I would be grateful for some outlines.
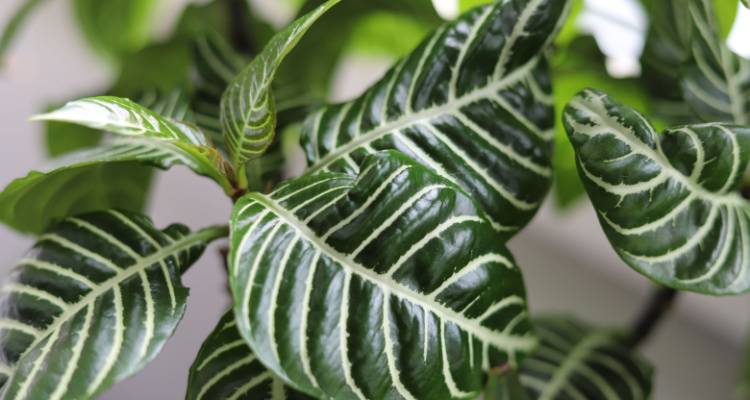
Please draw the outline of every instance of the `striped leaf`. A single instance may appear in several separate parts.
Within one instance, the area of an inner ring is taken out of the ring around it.
[[[189,125],[160,115],[128,99],[111,96],[99,96],[86,98],[70,102],[59,109],[46,114],[39,115],[33,118],[35,120],[65,122],[86,126],[90,128],[106,131],[121,135],[178,141],[187,144],[198,146],[208,146],[208,141],[200,130]]]
[[[686,99],[702,120],[708,122],[731,122],[744,125],[750,124],[750,61],[735,54],[729,49],[719,33],[719,29],[711,0],[689,0],[687,5],[692,21],[691,59],[684,72],[683,87]]]
[[[232,191],[224,175],[207,156],[197,157],[175,142],[134,138],[121,138],[91,149],[75,152],[56,160],[54,164],[41,171],[32,171],[24,177],[14,180],[0,192],[0,220],[10,226],[23,232],[40,233],[56,221],[71,215],[93,211],[108,207],[121,208],[139,212],[144,204],[144,194],[139,182],[149,179],[150,171],[138,167],[135,163],[143,164],[165,169],[175,165],[185,165],[196,171],[208,171],[204,174],[224,184],[225,190]]]
[[[276,110],[272,90],[272,82],[276,72],[284,58],[295,46],[315,21],[340,0],[330,0],[310,13],[298,19],[273,37],[266,46],[240,74],[236,76],[222,96],[220,108],[221,123],[227,147],[234,165],[238,166],[250,159],[263,153],[271,143],[275,134],[276,120]]]
[[[644,400],[649,398],[651,389],[652,368],[623,344],[616,333],[599,329],[594,329],[582,323],[566,318],[546,317],[534,321],[534,325],[540,339],[540,346],[524,361],[520,370],[520,378],[529,400],[597,399],[620,400]]]
[[[226,233],[225,229],[214,227],[191,234],[183,225],[173,225],[162,231],[155,229],[149,219],[140,215],[111,210],[93,213],[67,219],[43,235],[0,288],[0,383],[3,388],[2,399],[81,399],[95,397],[113,384],[135,373],[153,359],[171,335],[184,312],[187,290],[180,282],[180,274],[196,260],[208,242]]]
[[[515,0],[498,2],[474,10],[440,28],[408,56],[400,61],[376,84],[354,101],[327,107],[309,118],[302,138],[311,172],[330,171],[356,173],[365,155],[384,149],[396,149],[410,155],[442,176],[458,184],[474,196],[486,210],[495,229],[510,237],[530,220],[548,191],[551,180],[550,160],[554,135],[554,114],[548,68],[544,54],[560,27],[569,8],[569,0]]]
[[[175,92],[170,96],[156,97],[152,103],[156,110],[163,111],[168,118],[127,99],[108,96],[87,98],[71,102],[53,112],[37,116],[33,119],[50,121],[67,122],[139,139],[139,146],[150,146],[147,142],[152,141],[151,147],[162,149],[167,148],[179,154],[179,158],[196,173],[212,178],[226,190],[231,191],[231,180],[235,179],[233,171],[200,129],[192,125],[170,118],[181,116],[188,118],[194,117],[186,106],[186,101],[179,92]],[[156,151],[155,159],[162,155],[160,151]]]
[[[571,101],[564,113],[564,123],[575,150],[580,173],[603,228],[615,250],[627,264],[656,282],[675,288],[711,294],[734,294],[750,290],[750,208],[737,189],[750,157],[750,128],[719,124],[692,125],[667,130],[660,136],[638,112],[615,101],[602,92],[588,90],[582,92]]]
[[[64,157],[56,160],[43,171],[33,171],[25,177],[14,180],[0,194],[0,220],[14,228],[24,232],[41,233],[57,220],[75,214],[110,208],[118,208],[133,211],[141,211],[147,199],[152,176],[149,165],[165,168],[182,163],[221,182],[226,180],[223,173],[203,157],[192,157],[189,152],[167,141],[138,138],[134,137],[107,143],[98,148],[85,150],[80,149],[98,144],[102,136],[96,129],[84,128],[64,122],[48,121],[47,127],[49,151],[56,153],[69,153]],[[141,97],[142,105],[151,107],[161,115],[177,118],[190,117],[183,94],[176,90],[166,96],[150,93]],[[148,165],[136,165],[135,161],[143,163]]]
[[[218,400],[252,400],[268,398],[274,400],[290,399],[301,400],[312,398],[298,392],[285,385],[282,380],[269,371],[252,352],[237,330],[234,314],[230,311],[223,316],[216,327],[205,340],[190,370],[186,400],[201,400],[205,399]]]
[[[206,133],[219,148],[225,151],[220,116],[220,104],[222,95],[234,78],[241,72],[243,67],[247,65],[247,60],[239,54],[218,34],[203,35],[195,39],[193,45],[193,57],[197,78],[195,93],[191,102],[191,106],[194,111],[196,124]]]
[[[466,398],[478,395],[483,385],[483,375],[490,367],[507,363],[514,364],[536,344],[528,320],[522,274],[479,208],[464,191],[402,154],[391,150],[366,159],[358,179],[348,174],[328,173],[312,175],[288,182],[269,196],[251,192],[235,204],[231,227],[230,279],[238,328],[262,362],[278,375],[298,389],[318,398],[382,398],[431,399]]]

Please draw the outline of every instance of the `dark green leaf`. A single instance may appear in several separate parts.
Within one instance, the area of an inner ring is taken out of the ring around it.
[[[308,394],[328,398],[465,398],[478,395],[483,386],[483,375],[490,367],[508,363],[515,365],[536,343],[529,328],[522,274],[480,209],[463,190],[400,153],[391,150],[369,157],[359,178],[346,174],[328,173],[306,176],[286,183],[269,196],[251,192],[235,204],[231,225],[230,280],[239,330],[265,365],[286,381]]]
[[[554,175],[555,181],[553,190],[556,202],[559,206],[563,208],[573,205],[585,192],[576,168],[575,154],[569,141],[562,123],[562,113],[567,102],[581,90],[587,87],[595,87],[612,94],[639,109],[646,109],[648,104],[648,97],[641,86],[633,79],[618,79],[609,75],[605,66],[605,57],[599,50],[595,40],[589,36],[581,36],[571,41],[569,45],[556,51],[552,66],[552,78],[555,85],[554,93],[556,117],[556,144],[554,152]]]
[[[723,36],[734,17],[737,6],[735,1],[715,0],[666,0],[662,1],[644,1],[652,20],[651,29],[642,61],[644,80],[653,97],[661,101],[654,102],[654,111],[673,124],[685,124],[699,122],[731,122],[743,124],[750,120],[750,103],[747,99],[750,92],[750,62],[729,51]]]
[[[235,51],[219,34],[197,36],[193,44],[193,56],[197,78],[196,87],[191,106],[194,111],[196,124],[204,130],[214,143],[221,149],[226,152],[220,117],[220,104],[222,95],[234,77],[238,75],[249,60]]]
[[[711,2],[707,0],[691,0],[688,4],[693,30],[691,45],[691,57],[684,74],[683,87],[686,98],[702,120],[708,122],[731,122],[743,125],[750,124],[750,61],[738,56],[731,52],[720,35]]]
[[[5,62],[5,55],[17,34],[18,34],[22,26],[34,10],[46,0],[23,0],[23,1],[14,12],[0,34],[0,69]]]
[[[697,118],[690,110],[686,102],[681,85],[681,72],[684,65],[690,58],[690,47],[692,31],[692,24],[686,0],[641,0],[648,11],[650,23],[645,49],[641,58],[643,87],[650,95],[654,114],[666,120],[671,124],[680,124],[698,122]]]
[[[475,9],[454,22],[444,25],[406,58],[402,60],[377,83],[359,98],[351,102],[327,107],[309,118],[302,139],[312,173],[328,170],[356,173],[364,156],[379,150],[396,149],[410,155],[444,177],[459,184],[473,195],[485,208],[496,230],[509,237],[524,226],[533,216],[548,191],[552,174],[550,166],[554,135],[554,111],[548,69],[544,54],[563,21],[570,3],[564,0],[521,0],[513,2],[501,2]]]
[[[750,128],[719,124],[695,125],[669,129],[659,136],[641,114],[616,102],[602,92],[588,90],[579,94],[566,108],[564,122],[575,150],[581,175],[604,230],[612,246],[627,264],[656,282],[674,288],[718,295],[742,293],[750,289],[750,237],[749,204],[739,194],[738,187],[750,157]]]
[[[239,333],[235,322],[233,313],[229,311],[223,316],[215,328],[206,339],[190,369],[186,400],[220,399],[237,400],[254,400],[268,398],[275,400],[291,399],[298,400],[311,400],[312,398],[300,393],[285,385],[283,381],[270,372],[253,353]]]
[[[541,341],[540,346],[523,362],[520,372],[520,379],[525,389],[529,400],[599,399],[618,400],[645,400],[650,397],[651,389],[652,368],[630,349],[623,345],[618,335],[613,332],[594,328],[567,318],[547,317],[535,320],[534,325]]]
[[[273,141],[276,128],[276,108],[272,91],[272,83],[277,69],[285,57],[295,46],[313,23],[340,0],[330,0],[314,11],[295,21],[285,29],[275,35],[266,46],[240,74],[236,76],[223,95],[221,101],[221,125],[233,165],[238,168],[246,161],[263,153]]]
[[[94,398],[112,385],[135,373],[153,359],[173,332],[185,309],[187,290],[180,282],[180,274],[197,259],[208,242],[226,234],[226,229],[211,228],[191,234],[183,225],[173,225],[162,231],[156,230],[149,219],[140,215],[111,210],[83,215],[65,220],[42,236],[1,287],[0,308],[0,376],[4,399],[73,399]]]
[[[104,56],[112,59],[116,59],[130,52],[137,50],[147,42],[149,32],[151,15],[158,1],[152,0],[74,0],[73,3],[75,12],[80,28],[92,47],[98,52]]]

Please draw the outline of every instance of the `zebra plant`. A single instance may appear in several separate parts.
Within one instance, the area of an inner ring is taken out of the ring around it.
[[[717,35],[710,0],[689,0],[688,8],[667,7],[687,30],[684,64],[678,77],[684,103],[704,122],[671,128],[660,135],[643,114],[592,88],[573,96],[557,122],[550,61],[559,31],[572,29],[571,0],[506,0],[474,2],[465,13],[440,25],[360,96],[339,104],[322,105],[301,119],[283,113],[292,102],[278,86],[285,59],[310,31],[336,25],[337,0],[305,4],[305,13],[274,35],[256,52],[248,52],[236,2],[230,2],[233,35],[197,30],[186,42],[194,55],[187,84],[167,93],[157,86],[136,101],[110,95],[81,98],[32,119],[67,124],[106,133],[100,144],[64,155],[46,168],[11,182],[0,194],[0,221],[35,238],[35,243],[0,286],[0,395],[4,399],[92,399],[143,368],[159,353],[185,313],[188,291],[181,277],[213,241],[227,241],[226,264],[232,305],[205,340],[188,372],[187,399],[646,399],[651,395],[653,368],[636,350],[679,289],[723,296],[750,291],[750,208],[739,192],[750,157],[747,61],[730,52]],[[551,186],[553,143],[558,123],[568,132],[580,175],[607,236],[625,263],[664,287],[633,329],[597,327],[568,316],[530,315],[522,269],[505,244],[533,218]],[[144,166],[165,169],[179,164],[214,182],[234,205],[225,223],[192,231],[180,223],[159,230],[141,210],[149,174],[134,173]],[[308,169],[279,183],[284,155],[278,132],[296,121]],[[16,24],[39,2],[30,1],[12,23]],[[212,25],[214,14],[197,12],[205,25]]]

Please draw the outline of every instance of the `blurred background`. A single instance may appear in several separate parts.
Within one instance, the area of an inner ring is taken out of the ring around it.
[[[532,224],[509,244],[525,276],[533,312],[569,313],[600,326],[624,326],[635,318],[653,288],[649,281],[623,264],[612,251],[585,196],[572,200],[559,193],[551,196]],[[0,184],[4,185],[34,169],[39,169],[47,160],[42,126],[27,120],[50,104],[104,91],[119,75],[112,63],[91,49],[75,22],[70,1],[48,1],[32,15],[6,54],[0,76],[0,115],[2,138],[0,149]],[[674,310],[642,348],[644,356],[656,366],[655,399],[732,399],[742,359],[750,315],[750,297],[714,298],[682,292]],[[191,292],[186,317],[161,355],[140,374],[106,392],[103,399],[183,399],[189,367],[201,343],[229,305],[218,245],[214,245],[185,278]],[[593,34],[605,58],[608,75],[625,79],[638,74],[648,21],[637,2],[626,0],[587,1],[576,22],[579,29]],[[180,167],[157,174],[146,212],[161,226],[182,221],[195,228],[227,220],[231,203],[214,184]],[[331,100],[342,100],[356,96],[391,65],[395,55],[372,46],[358,52],[355,45],[337,64],[331,85]],[[167,39],[187,4],[190,0],[160,0],[146,27],[149,40]],[[283,26],[294,14],[297,1],[253,0],[262,18],[274,26]],[[7,269],[27,248],[31,240],[0,226],[0,264]],[[741,10],[727,40],[737,53],[750,55],[750,17]],[[458,0],[434,0],[434,7],[442,18],[451,18],[459,12]],[[5,0],[0,1],[0,24],[4,24],[23,1]],[[152,68],[165,67],[157,62]]]

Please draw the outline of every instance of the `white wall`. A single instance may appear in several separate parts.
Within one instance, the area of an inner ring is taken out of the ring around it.
[[[512,249],[526,275],[532,310],[572,313],[597,323],[620,326],[632,320],[640,305],[646,301],[649,283],[618,260],[607,243],[588,204],[583,204],[564,216],[547,206],[527,231],[512,242]],[[47,101],[60,100],[106,87],[112,74],[87,51],[72,23],[66,1],[52,1],[35,15],[11,51],[9,65],[0,72],[0,144],[0,185],[43,163],[39,125],[27,122],[27,117],[37,112]],[[710,298],[687,294],[680,299],[676,311],[646,345],[645,354],[657,367],[655,399],[725,399],[730,397],[749,314],[747,296],[728,298]],[[217,250],[214,245],[186,276],[186,284],[192,289],[187,314],[177,333],[157,360],[137,376],[119,385],[104,395],[104,399],[177,399],[183,397],[188,368],[203,338],[211,330],[228,303],[224,288],[225,280]],[[194,177],[182,167],[159,175],[149,212],[160,225],[186,221],[194,228],[225,221],[229,212],[229,203],[215,185],[203,178]],[[355,93],[367,82],[361,75],[372,77],[384,68],[383,62],[375,60],[352,60],[344,68],[336,87],[340,98]],[[0,227],[0,262],[9,268],[30,242]],[[20,0],[2,0],[0,4],[0,22],[5,21]],[[184,0],[165,2],[160,11],[170,17]],[[158,24],[160,32],[166,32],[169,24]]]

